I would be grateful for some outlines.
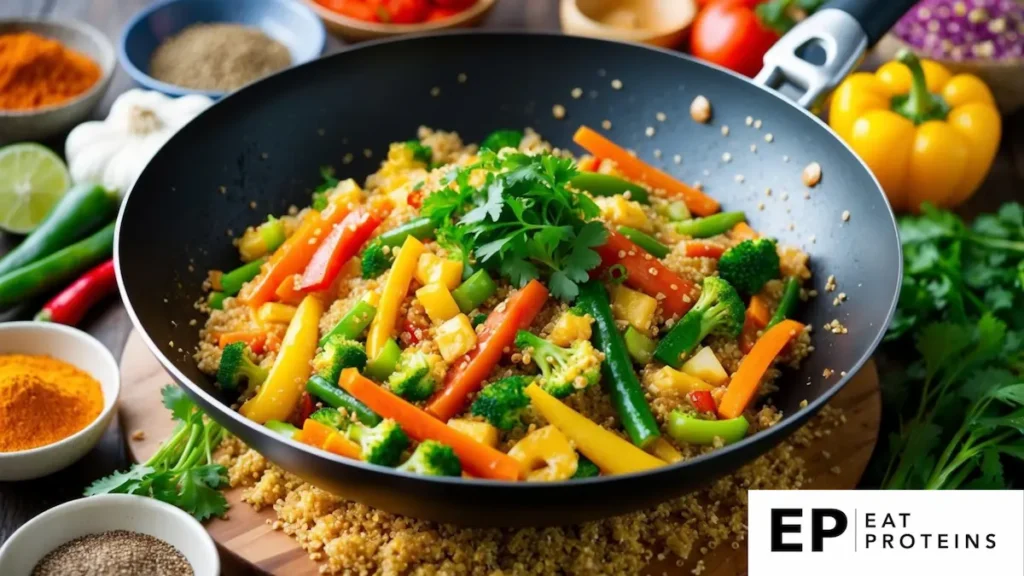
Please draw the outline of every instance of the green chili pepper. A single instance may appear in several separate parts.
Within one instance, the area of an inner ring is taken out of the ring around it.
[[[363,300],[359,300],[319,342],[319,346],[323,347],[332,336],[339,335],[345,339],[354,340],[358,339],[364,332],[370,324],[376,312],[376,307]]]
[[[360,422],[368,426],[375,426],[383,419],[368,407],[344,390],[331,384],[328,380],[313,374],[307,382],[306,389],[308,393],[334,408],[342,408],[355,415]]]
[[[607,388],[623,426],[634,444],[642,448],[647,447],[660,436],[659,428],[647,403],[644,392],[634,370],[622,336],[616,327],[606,289],[599,281],[589,281],[581,286],[577,302],[594,320],[593,344],[605,353],[605,359],[601,367],[603,385]]]
[[[221,288],[226,296],[234,296],[238,294],[244,284],[254,278],[259,274],[261,267],[266,260],[265,258],[261,258],[245,264],[229,272],[223,274],[221,278]]]
[[[669,416],[667,424],[667,432],[676,442],[703,445],[708,445],[713,443],[715,437],[719,437],[727,444],[738,442],[746,436],[749,424],[743,416],[726,420],[706,420],[687,415],[679,411],[673,411]]]
[[[800,281],[794,277],[789,277],[786,282],[785,288],[777,309],[769,322],[765,328],[766,330],[774,326],[780,322],[790,317],[794,312],[799,300],[800,286]]]
[[[676,230],[681,234],[696,238],[706,238],[722,234],[728,231],[737,224],[745,221],[745,213],[736,211],[738,212],[725,212],[702,218],[676,223]]]
[[[377,357],[367,363],[364,369],[364,374],[377,382],[384,382],[395,371],[401,352],[401,350],[394,339],[389,339],[379,353]]]
[[[655,257],[661,259],[668,255],[671,251],[671,249],[657,240],[653,237],[643,232],[627,226],[619,226],[618,231],[638,246]]]
[[[483,270],[479,270],[472,275],[454,290],[450,293],[463,313],[467,313],[479,306],[496,292],[497,286],[488,274]]]
[[[657,342],[630,325],[625,332],[623,337],[626,348],[629,355],[636,364],[645,365],[650,363],[655,349],[657,345]]]
[[[208,294],[207,303],[209,308],[215,310],[223,310],[223,303],[227,296],[222,292],[216,291],[212,291]]]
[[[644,204],[649,203],[647,190],[641,186],[618,177],[594,172],[581,172],[570,180],[570,184],[576,189],[586,191],[595,196],[614,196],[629,192],[628,199]]]
[[[269,420],[263,425],[267,428],[276,433],[289,438],[294,438],[296,434],[301,430],[289,423],[276,420]]]
[[[389,230],[379,236],[378,241],[384,245],[393,247],[402,245],[407,237],[411,235],[419,240],[423,240],[433,238],[434,234],[435,226],[429,218],[423,217],[410,220],[399,226]]]

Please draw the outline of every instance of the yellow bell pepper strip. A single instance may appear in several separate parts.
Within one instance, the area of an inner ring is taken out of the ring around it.
[[[868,165],[881,184],[895,210],[916,210],[925,201],[944,207],[953,207],[965,201],[974,193],[988,172],[998,148],[1001,130],[1000,117],[990,90],[977,77],[966,74],[953,75],[938,63],[918,59],[912,52],[905,50],[875,73],[854,73],[842,83],[831,98],[830,125]]]
[[[659,437],[653,442],[649,448],[649,452],[667,463],[674,463],[682,460],[683,458],[682,454],[666,440],[662,437]]]
[[[655,468],[666,465],[664,461],[649,454],[618,436],[605,429],[569,407],[540,388],[536,383],[532,383],[525,390],[535,408],[548,421],[574,442],[576,449],[593,462],[606,474],[626,474]]]
[[[283,339],[280,351],[266,380],[255,397],[245,402],[240,409],[241,413],[249,419],[262,424],[269,420],[287,420],[297,405],[311,372],[311,362],[316,352],[318,341],[318,324],[324,308],[323,304],[318,297],[311,295],[306,297],[298,307]]]
[[[764,333],[751,350],[743,359],[738,370],[734,373],[725,393],[718,404],[718,416],[722,419],[731,419],[739,417],[753,398],[765,373],[785,346],[804,329],[804,324],[791,320],[783,320]]]
[[[377,310],[370,327],[366,343],[368,358],[375,359],[386,343],[388,339],[392,337],[400,306],[407,294],[420,256],[424,251],[424,246],[416,237],[409,235],[405,240],[399,253],[392,265],[391,270],[381,294]]]

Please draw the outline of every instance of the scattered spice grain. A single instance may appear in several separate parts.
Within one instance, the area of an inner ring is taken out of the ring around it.
[[[90,534],[66,543],[47,554],[33,569],[32,576],[129,576],[139,574],[150,576],[192,576],[194,572],[192,567],[181,553],[171,545],[164,541],[149,535],[123,530],[115,530],[96,534]]]

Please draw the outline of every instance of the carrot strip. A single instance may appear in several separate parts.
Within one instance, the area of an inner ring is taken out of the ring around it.
[[[302,429],[296,436],[296,440],[321,449],[330,435],[336,433],[334,429],[315,420],[307,418],[303,423]]]
[[[767,302],[759,295],[754,295],[751,298],[747,311],[758,324],[759,329],[764,328],[770,322],[771,314]]]
[[[452,448],[460,460],[464,469],[473,476],[501,480],[517,480],[519,476],[519,463],[511,457],[460,432],[359,374],[357,369],[349,368],[342,371],[339,386],[381,416],[396,421],[407,434],[417,441],[435,440]]]
[[[740,222],[733,227],[729,232],[729,236],[733,239],[737,241],[752,240],[758,238],[759,234],[754,230],[745,222]]]
[[[300,274],[293,274],[281,280],[282,281],[275,291],[275,295],[278,301],[285,304],[296,305],[300,304],[306,294],[296,289],[297,281],[301,276]]]
[[[725,251],[725,247],[719,244],[708,242],[691,241],[685,243],[685,254],[689,257],[695,257],[712,258],[719,259]]]
[[[621,263],[626,271],[625,281],[627,285],[659,300],[666,315],[682,317],[696,302],[699,293],[693,283],[679,276],[663,265],[660,261],[649,254],[618,232],[609,231],[608,241],[603,245],[595,249],[602,258],[602,269]]]
[[[500,360],[505,350],[513,346],[516,332],[529,326],[548,298],[548,291],[538,280],[533,280],[518,292],[509,297],[503,305],[499,305],[488,317],[478,339],[476,347],[455,363],[446,376],[444,386],[426,405],[426,411],[445,422],[458,413],[465,407],[468,396],[479,389],[483,382],[491,373]]]
[[[770,321],[771,315],[767,304],[763,298],[758,295],[753,295],[745,314],[745,319],[739,340],[739,344],[741,351],[745,354],[749,353],[753,347],[757,339],[757,332],[765,328]]]
[[[258,353],[260,352],[266,340],[266,333],[262,331],[235,331],[222,333],[218,337],[218,345],[221,349],[235,342],[244,342],[249,345],[253,352]]]
[[[615,161],[620,172],[633,179],[642,181],[655,188],[662,189],[674,196],[682,198],[691,212],[700,216],[708,216],[719,211],[720,206],[717,201],[698,190],[653,167],[631,155],[627,151],[588,127],[582,125],[574,135],[573,140],[595,157],[607,158]]]
[[[721,419],[728,419],[739,417],[756,394],[762,378],[784,347],[804,329],[804,324],[791,320],[784,320],[764,333],[751,350],[743,359],[738,370],[733,376],[718,406],[718,414]]]
[[[361,454],[361,450],[359,446],[336,431],[334,431],[327,437],[322,446],[323,450],[345,457],[355,459],[360,459]]]

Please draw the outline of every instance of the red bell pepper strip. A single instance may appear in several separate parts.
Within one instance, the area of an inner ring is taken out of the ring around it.
[[[302,292],[307,292],[325,289],[331,285],[346,262],[356,255],[375,230],[383,221],[383,217],[360,208],[348,214],[340,223],[336,225],[321,243],[310,259],[301,277],[296,284],[296,289]]]
[[[625,284],[658,299],[667,315],[681,317],[695,304],[699,294],[694,283],[682,278],[663,265],[659,260],[643,250],[618,232],[609,230],[607,243],[595,249],[602,258],[602,269],[621,263],[626,271]],[[688,302],[683,296],[688,296]]]
[[[79,322],[92,306],[116,289],[116,278],[113,260],[108,260],[87,272],[50,300],[35,316],[36,321],[54,322],[73,326]]]
[[[725,246],[709,242],[691,241],[685,243],[685,254],[689,257],[695,257],[712,258],[717,259],[721,257],[725,250]]]
[[[469,395],[478,390],[500,360],[504,352],[513,346],[517,330],[527,329],[548,298],[548,290],[538,280],[533,280],[492,311],[479,334],[476,347],[455,363],[446,375],[444,386],[427,404],[426,411],[445,422],[463,410]]]
[[[698,390],[690,392],[687,396],[688,399],[699,412],[706,413],[715,414],[717,409],[714,399],[709,390]]]

